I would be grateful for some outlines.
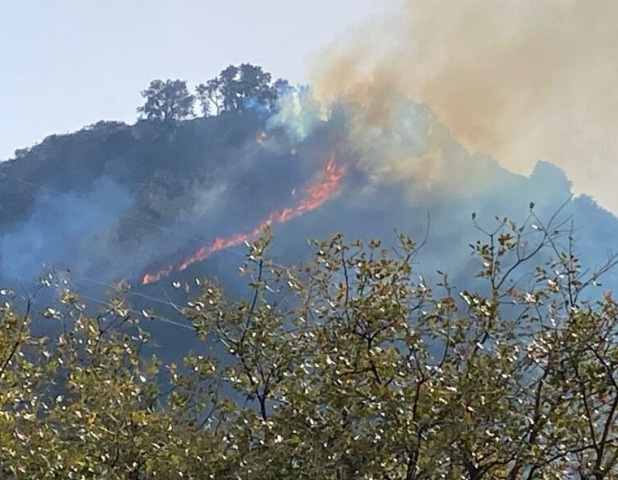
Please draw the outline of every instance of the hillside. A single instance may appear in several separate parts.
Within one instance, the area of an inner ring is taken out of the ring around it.
[[[380,106],[390,114],[377,125],[369,107],[342,99],[325,118],[306,91],[288,90],[270,110],[256,106],[224,109],[217,114],[174,119],[144,118],[132,125],[103,121],[71,134],[51,136],[31,148],[18,151],[15,158],[0,164],[0,278],[5,285],[30,284],[43,272],[70,271],[71,282],[81,291],[102,300],[104,292],[119,282],[130,287],[130,298],[137,309],[153,307],[142,296],[158,299],[164,310],[178,294],[170,283],[202,276],[214,277],[228,286],[239,288],[236,273],[245,252],[244,241],[255,239],[266,224],[272,226],[275,237],[273,254],[280,264],[290,264],[310,257],[307,238],[327,238],[337,231],[349,238],[381,238],[394,243],[393,229],[428,241],[419,254],[420,274],[431,278],[436,270],[448,270],[454,280],[467,277],[478,266],[470,260],[469,245],[478,238],[479,229],[495,224],[495,215],[525,222],[531,202],[536,216],[546,221],[560,209],[556,223],[573,226],[577,249],[588,266],[602,265],[614,247],[612,239],[618,235],[618,220],[587,197],[572,198],[570,182],[558,168],[541,161],[528,178],[510,173],[489,157],[470,153],[456,143],[429,108],[401,97]]]
[[[217,203],[241,223],[252,221],[255,215],[272,207],[272,201],[285,194],[282,182],[269,182],[267,195],[260,191],[264,186],[269,168],[277,168],[283,178],[292,181],[300,176],[298,164],[288,161],[287,156],[255,153],[262,168],[237,160],[245,154],[247,142],[253,142],[260,128],[259,121],[250,115],[231,115],[183,122],[170,130],[144,121],[131,126],[115,123],[100,123],[73,134],[49,137],[14,160],[0,164],[0,222],[3,234],[3,272],[18,275],[35,275],[43,262],[59,262],[74,257],[76,243],[71,247],[65,243],[67,237],[74,240],[85,231],[91,237],[78,244],[87,266],[83,273],[98,271],[103,267],[95,257],[132,251],[138,256],[133,264],[143,268],[150,257],[140,245],[158,231],[157,226],[170,228],[176,223],[207,222],[211,231],[221,227],[217,213]],[[132,270],[104,271],[104,277],[131,275]],[[14,245],[29,253],[22,259],[11,252]],[[240,200],[253,197],[252,210],[244,208]],[[183,224],[178,232],[192,235]],[[156,254],[174,253],[167,250]]]
[[[337,478],[435,478],[531,478],[537,474],[563,479],[576,470],[584,478],[610,478],[616,470],[618,307],[610,292],[616,289],[614,242],[618,235],[618,219],[586,196],[573,197],[570,180],[553,164],[539,160],[530,176],[513,175],[492,158],[462,148],[429,107],[401,96],[364,102],[344,97],[321,110],[306,89],[264,90],[264,101],[242,89],[222,94],[216,112],[191,110],[183,81],[152,81],[135,125],[103,121],[71,134],[51,136],[0,165],[0,367],[0,477],[5,478]]]

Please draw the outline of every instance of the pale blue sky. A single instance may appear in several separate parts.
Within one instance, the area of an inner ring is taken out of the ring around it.
[[[70,132],[102,119],[132,121],[141,99],[139,93],[153,78],[182,78],[193,84],[215,76],[225,65],[247,61],[261,65],[275,76],[285,77],[295,82],[304,82],[308,66],[324,48],[382,12],[388,3],[383,0],[54,0],[0,0],[0,161],[12,157],[15,149],[30,146],[50,134]]]

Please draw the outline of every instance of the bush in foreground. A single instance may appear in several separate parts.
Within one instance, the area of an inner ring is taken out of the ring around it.
[[[615,478],[618,473],[618,432],[615,424],[618,405],[618,307],[611,295],[582,294],[616,263],[614,259],[587,275],[573,254],[571,235],[553,219],[544,226],[534,214],[521,227],[505,219],[492,232],[479,229],[484,238],[472,247],[480,268],[474,290],[457,289],[442,272],[432,286],[420,279],[412,265],[419,247],[403,235],[396,249],[384,250],[378,241],[347,245],[340,236],[315,244],[315,261],[304,267],[282,268],[267,257],[268,235],[251,245],[243,270],[253,293],[247,299],[231,300],[216,283],[202,279],[181,311],[212,355],[187,354],[182,366],[163,363],[142,353],[149,337],[122,296],[112,296],[106,309],[93,316],[75,293],[63,289],[58,304],[41,312],[63,332],[46,338],[34,335],[30,325],[39,315],[31,301],[18,310],[12,297],[0,307],[0,469],[3,478],[54,478],[379,479],[514,479]]]

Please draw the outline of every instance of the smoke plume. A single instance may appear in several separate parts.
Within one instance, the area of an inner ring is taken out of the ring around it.
[[[574,183],[575,193],[590,193],[605,207],[618,213],[618,197],[613,186],[618,179],[618,171],[610,167],[618,154],[618,137],[614,133],[618,120],[618,33],[618,3],[611,0],[541,0],[533,2],[492,0],[405,0],[397,14],[374,27],[368,26],[358,36],[331,49],[314,68],[313,82],[320,97],[325,100],[346,98],[364,108],[352,130],[358,143],[397,131],[401,123],[400,98],[406,96],[430,107],[453,137],[470,152],[489,154],[514,173],[529,174],[538,160],[547,160],[563,168]],[[414,177],[425,174],[430,182],[444,173],[441,160],[433,150],[411,162],[396,152],[379,159],[379,171],[395,174],[411,170]]]

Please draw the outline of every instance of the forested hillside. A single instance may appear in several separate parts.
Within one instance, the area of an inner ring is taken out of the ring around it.
[[[360,105],[345,97],[325,110],[312,99],[310,88],[292,87],[282,80],[275,81],[259,67],[246,64],[225,68],[218,77],[196,86],[192,95],[185,82],[156,80],[143,92],[144,104],[138,108],[141,118],[133,126],[117,122],[100,122],[75,133],[50,136],[37,145],[17,151],[14,159],[0,164],[0,277],[33,278],[49,267],[68,268],[77,276],[94,277],[105,283],[120,279],[138,284],[145,274],[185,261],[201,247],[238,233],[251,232],[276,211],[300,206],[315,185],[329,181],[324,173],[331,161],[332,167],[346,172],[317,204],[293,218],[292,230],[280,225],[281,251],[295,251],[305,236],[326,236],[336,230],[355,236],[380,235],[395,228],[419,236],[425,233],[428,213],[433,219],[430,231],[433,247],[441,249],[438,258],[452,251],[441,243],[471,230],[470,214],[521,215],[531,201],[548,214],[571,197],[570,184],[558,169],[542,162],[529,179],[506,172],[492,159],[470,154],[454,142],[429,109],[404,98],[370,100],[380,105]],[[584,210],[577,222],[578,227],[606,231],[594,239],[605,253],[612,243],[602,244],[615,229],[613,218],[585,199],[576,199],[567,210]],[[448,264],[460,265],[465,256],[459,250]],[[376,123],[371,108],[389,112]],[[599,220],[589,227],[589,219],[599,216]]]

